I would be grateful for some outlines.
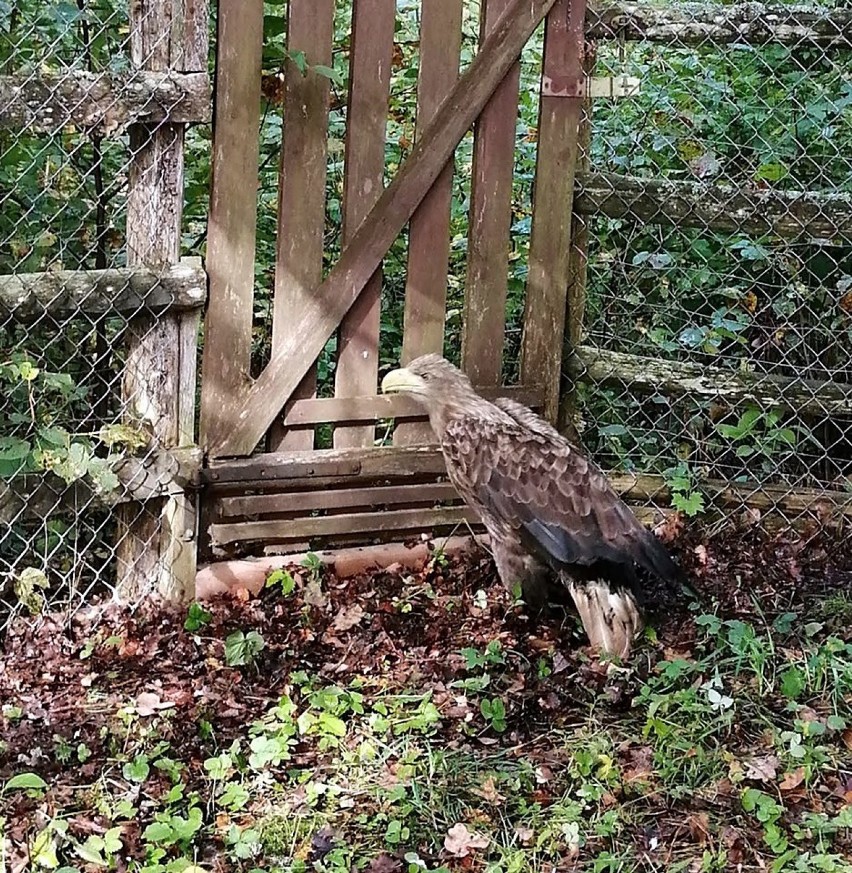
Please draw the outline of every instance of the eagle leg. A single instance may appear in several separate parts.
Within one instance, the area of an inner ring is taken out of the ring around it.
[[[552,572],[544,565],[538,562],[524,550],[519,541],[515,541],[512,536],[502,534],[497,536],[491,534],[491,550],[501,582],[510,592],[519,584],[523,600],[531,612],[539,612],[547,606]]]
[[[614,589],[606,579],[580,580],[566,577],[565,581],[580,616],[583,627],[593,648],[601,652],[623,660],[630,654],[634,640],[644,626],[642,615],[634,595],[626,588]]]

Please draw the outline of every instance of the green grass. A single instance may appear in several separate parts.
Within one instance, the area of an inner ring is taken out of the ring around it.
[[[124,617],[71,641],[48,670],[71,678],[39,697],[46,666],[33,670],[32,685],[3,706],[0,758],[0,842],[10,869],[155,873],[207,870],[284,871],[554,871],[686,870],[852,871],[852,645],[841,636],[848,596],[842,591],[789,612],[770,608],[750,618],[695,608],[651,633],[628,665],[600,665],[571,643],[571,622],[531,628],[505,591],[475,582],[449,592],[445,562],[417,574],[356,580],[345,591],[321,580],[330,602],[309,608],[299,600],[311,578],[295,573],[295,584],[267,589],[261,602],[240,607],[223,603],[147,621]],[[38,741],[20,741],[64,686],[80,710],[65,729],[43,730]],[[365,616],[345,632],[334,627],[343,610],[350,620],[357,600]],[[414,628],[441,625],[435,646],[413,637]],[[150,643],[159,641],[150,670],[135,645]],[[26,670],[11,654],[7,664]]]

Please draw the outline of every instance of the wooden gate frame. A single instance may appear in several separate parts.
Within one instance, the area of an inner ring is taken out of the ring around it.
[[[211,211],[206,264],[210,283],[202,367],[201,442],[208,460],[202,479],[212,489],[206,501],[215,541],[222,545],[247,540],[282,540],[426,528],[467,518],[463,507],[433,509],[435,502],[452,497],[450,487],[437,482],[444,467],[422,424],[399,427],[394,448],[372,448],[374,423],[383,418],[414,419],[419,411],[407,398],[377,396],[378,310],[382,259],[410,220],[409,284],[406,290],[404,358],[442,349],[446,274],[450,195],[453,152],[476,121],[463,366],[478,386],[495,394],[514,393],[555,421],[558,415],[562,349],[570,268],[571,219],[579,125],[584,96],[583,39],[585,3],[566,0],[486,0],[480,49],[466,72],[458,77],[458,46],[447,34],[460,30],[461,0],[423,0],[416,144],[391,183],[380,195],[392,31],[379,25],[393,21],[394,0],[355,0],[347,139],[344,250],[325,280],[321,281],[325,186],[328,82],[288,64],[284,100],[287,119],[282,154],[272,358],[257,380],[250,378],[263,13],[261,0],[220,0]],[[500,389],[519,57],[530,36],[546,17],[536,176],[535,205],[531,235],[519,387]],[[288,50],[304,52],[310,63],[331,63],[333,0],[290,1]],[[340,362],[349,356],[353,366],[338,369],[335,399],[315,399],[311,369],[332,334],[340,328]],[[311,451],[313,434],[299,439],[297,429],[323,422],[336,422],[335,450]],[[294,514],[345,508],[368,511],[293,520]],[[331,498],[315,491],[343,484],[355,487]],[[389,515],[372,511],[379,506],[418,506]],[[360,146],[358,137],[375,140],[380,127],[380,151]],[[269,434],[276,452],[252,455]],[[300,203],[299,225],[288,215],[287,201]],[[257,520],[264,514],[283,510],[289,519]]]

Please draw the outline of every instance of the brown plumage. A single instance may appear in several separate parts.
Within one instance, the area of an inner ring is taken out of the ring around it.
[[[382,391],[410,393],[423,404],[444,453],[449,478],[467,504],[477,512],[489,534],[497,569],[503,583],[511,589],[520,583],[526,601],[535,606],[544,605],[549,585],[558,580],[568,588],[593,647],[622,659],[629,653],[634,639],[643,626],[637,568],[673,585],[680,573],[662,545],[636,518],[614,491],[602,472],[580,451],[531,410],[505,398],[492,403],[477,395],[466,376],[438,355],[424,355],[406,367],[389,373],[382,382]]]

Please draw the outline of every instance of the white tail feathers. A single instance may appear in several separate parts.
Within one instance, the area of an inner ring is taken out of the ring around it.
[[[584,628],[592,646],[601,652],[623,659],[629,655],[635,638],[644,626],[642,616],[635,598],[628,589],[613,590],[605,579],[585,581],[567,580],[567,586],[577,608]]]

